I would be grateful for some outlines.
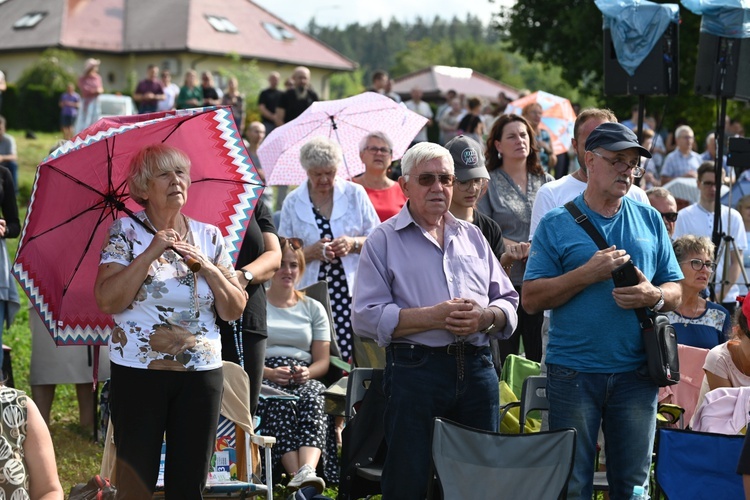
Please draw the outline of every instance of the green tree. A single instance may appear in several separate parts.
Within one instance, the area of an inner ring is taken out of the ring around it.
[[[22,91],[30,85],[35,85],[46,88],[53,92],[60,92],[64,91],[68,83],[76,83],[77,77],[72,67],[76,59],[74,52],[57,49],[47,49],[41,55],[33,64],[26,68],[17,81],[16,86]]]
[[[331,76],[329,81],[330,89],[330,99],[339,99],[349,97],[363,92],[366,89],[362,83],[364,70],[362,68],[350,73],[336,73]]]

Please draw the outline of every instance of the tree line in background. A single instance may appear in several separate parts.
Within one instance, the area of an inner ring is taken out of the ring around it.
[[[373,70],[384,69],[396,78],[431,65],[443,65],[467,67],[518,88],[545,91],[564,96],[584,106],[596,105],[610,107],[622,118],[629,117],[631,106],[639,101],[636,96],[603,96],[604,67],[602,15],[592,0],[518,0],[511,8],[498,7],[492,20],[482,19],[469,13],[464,21],[455,17],[450,21],[436,17],[431,21],[419,18],[411,25],[393,19],[385,25],[379,21],[368,25],[350,24],[342,29],[317,25],[314,19],[306,26],[309,33],[358,63],[361,68],[353,74],[337,75],[330,80],[337,97],[351,95],[367,87]],[[693,89],[701,18],[681,7],[679,78],[679,94],[675,96],[646,96],[647,113],[662,121],[664,128],[670,130],[683,119],[694,125],[700,140],[716,123],[716,100],[695,95]],[[728,116],[742,119],[747,110],[746,103],[728,101]],[[674,3],[674,0],[657,0],[658,3]]]

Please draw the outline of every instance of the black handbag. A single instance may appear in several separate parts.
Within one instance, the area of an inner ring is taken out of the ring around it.
[[[678,383],[680,379],[678,350],[676,333],[666,315],[661,314],[649,315],[645,308],[634,309],[640,325],[646,356],[646,366],[642,369],[652,380],[657,386],[662,387],[673,385]],[[585,230],[601,250],[609,247],[601,234],[594,226],[585,214],[580,211],[572,200],[564,205],[574,218],[577,224]]]
[[[101,477],[100,475],[95,475],[85,484],[81,483],[72,487],[68,500],[115,500],[117,497],[117,490],[115,486],[111,484],[108,478]]]

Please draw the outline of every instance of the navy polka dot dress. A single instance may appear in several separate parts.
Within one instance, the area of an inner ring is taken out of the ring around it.
[[[350,306],[351,300],[344,268],[339,258],[335,258],[329,262],[321,262],[318,279],[327,281],[334,323],[338,344],[343,360],[348,361],[352,354],[352,331],[350,315],[351,311]],[[327,237],[333,240],[334,238],[332,234],[329,220],[313,209],[317,226],[320,231],[321,238]]]

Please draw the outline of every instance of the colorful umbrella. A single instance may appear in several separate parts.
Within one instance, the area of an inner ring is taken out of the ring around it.
[[[426,123],[427,119],[384,96],[374,92],[366,92],[355,96],[339,100],[315,102],[296,119],[273,130],[258,149],[258,156],[269,185],[299,185],[308,179],[299,162],[299,149],[314,136],[325,136],[341,144],[344,156],[344,165],[338,169],[338,176],[349,179],[363,172],[364,166],[359,156],[359,143],[369,132],[380,131],[386,133],[393,143],[393,159],[400,159],[415,136]]]
[[[567,152],[571,145],[576,115],[569,100],[543,91],[538,91],[516,100],[508,104],[505,113],[521,115],[524,107],[534,101],[541,105],[543,114],[540,127],[548,131],[552,139],[552,144],[555,154],[561,154]]]
[[[143,209],[130,199],[126,181],[131,157],[147,144],[166,143],[184,151],[191,159],[191,184],[184,213],[197,220],[218,226],[225,238],[232,257],[236,258],[246,226],[263,188],[235,126],[230,107],[185,110],[141,116],[147,121],[135,121],[132,117],[108,118],[91,126],[56,150],[39,165],[13,271],[58,345],[106,345],[113,324],[110,316],[99,311],[94,300],[93,287],[98,268],[99,256],[108,228],[117,217]]]

